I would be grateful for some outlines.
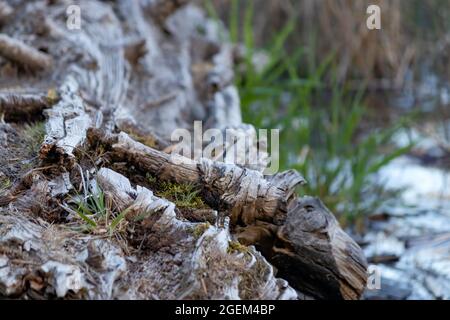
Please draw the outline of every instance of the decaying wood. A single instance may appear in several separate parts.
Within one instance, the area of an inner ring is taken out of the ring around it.
[[[42,52],[28,45],[23,42],[13,38],[5,34],[0,34],[0,56],[24,66],[28,67],[34,70],[49,69],[52,65],[52,59],[49,55]]]
[[[113,295],[113,284],[126,272],[126,262],[120,249],[106,240],[98,239],[84,239],[66,229],[50,225],[43,220],[31,220],[22,214],[15,212],[2,211],[0,215],[0,295],[12,298],[38,299],[69,298],[111,299]]]
[[[65,82],[61,87],[59,91],[60,97],[60,101],[50,109],[46,110],[48,120],[46,123],[46,135],[40,151],[41,158],[57,159],[63,161],[73,157],[73,150],[84,141],[88,127],[92,124],[91,117],[85,111],[83,102],[78,92],[79,87],[77,82],[72,76],[68,76]]]
[[[158,251],[151,255],[146,263],[153,268],[145,268],[145,279],[155,279],[153,285],[180,286],[174,297],[182,299],[203,298],[228,298],[235,299],[252,297],[253,293],[247,291],[254,290],[260,294],[262,299],[294,299],[297,295],[294,290],[281,280],[274,278],[273,269],[262,256],[252,248],[245,254],[228,250],[231,237],[227,223],[221,226],[216,223],[205,228],[200,235],[195,236],[195,230],[205,224],[180,221],[176,216],[174,204],[164,199],[154,196],[150,190],[139,186],[133,188],[127,178],[109,169],[101,168],[97,175],[97,181],[108,198],[112,199],[122,210],[127,210],[126,219],[132,223],[139,217],[138,227],[148,231],[152,235],[149,239],[145,239],[144,245],[156,246],[164,244],[172,254],[168,256],[163,252]],[[161,270],[172,263],[173,256],[183,256],[185,260],[176,271],[178,275],[168,274]],[[242,262],[232,262],[235,255],[241,255]],[[204,270],[208,270],[206,280]],[[155,239],[159,240],[152,243]]]
[[[335,299],[341,297],[347,299],[358,299],[364,290],[366,282],[366,261],[359,247],[340,227],[333,214],[317,198],[303,197],[290,202],[287,218],[282,227],[278,229],[276,242],[272,249],[270,261],[277,266],[281,275],[295,287],[299,287],[317,297],[324,299]],[[300,277],[297,272],[301,273]]]
[[[163,179],[187,183],[196,183],[203,187],[208,194],[204,195],[212,202],[217,202],[215,205],[225,210],[230,210],[232,222],[237,224],[240,220],[248,226],[258,220],[280,223],[285,219],[287,198],[293,191],[287,192],[268,182],[260,172],[202,158],[199,162],[194,161],[178,155],[167,154],[146,146],[131,139],[127,134],[122,132],[118,135],[108,135],[99,130],[92,130],[88,131],[88,139],[93,144],[99,143],[113,151],[112,157],[117,161],[128,161],[144,172],[149,172]],[[303,178],[297,174],[290,184],[291,189],[303,182]]]
[[[259,172],[233,165],[203,159],[195,161],[176,155],[169,155],[136,142],[123,132],[118,135],[106,135],[98,130],[88,130],[88,140],[95,144],[99,143],[111,152],[112,159],[132,164],[144,172],[149,172],[163,179],[171,180],[181,183],[194,183],[201,186],[204,198],[214,207],[229,213],[233,225],[241,226],[239,238],[247,245],[257,245],[270,259],[276,267],[288,272],[297,289],[320,298],[332,298],[357,299],[363,292],[366,280],[366,264],[362,251],[351,238],[347,236],[339,226],[335,218],[318,200],[294,197],[294,190],[297,185],[303,182],[303,178],[294,171],[288,171],[267,179]]]

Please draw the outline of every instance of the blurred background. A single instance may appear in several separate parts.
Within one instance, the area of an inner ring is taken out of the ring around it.
[[[382,278],[380,290],[367,290],[366,299],[450,299],[450,121],[450,0],[198,0],[211,17],[224,25],[223,39],[235,43],[236,83],[240,93],[244,121],[258,128],[281,128],[280,157],[282,169],[295,168],[303,174],[309,183],[298,193],[319,196],[333,212],[341,223],[363,247],[370,263],[377,265]],[[367,6],[377,4],[381,10],[381,30],[369,30],[366,25]]]

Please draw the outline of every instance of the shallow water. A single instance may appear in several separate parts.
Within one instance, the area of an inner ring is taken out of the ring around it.
[[[373,299],[379,298],[400,299],[450,299],[450,187],[450,173],[443,169],[425,166],[418,161],[408,156],[404,156],[395,160],[380,172],[380,179],[390,188],[407,188],[400,198],[394,204],[386,205],[383,209],[383,218],[371,222],[368,233],[364,236],[363,243],[365,243],[364,250],[369,262],[379,266],[381,275],[381,290],[366,291],[366,298]]]

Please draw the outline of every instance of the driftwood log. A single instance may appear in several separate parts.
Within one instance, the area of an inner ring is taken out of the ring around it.
[[[191,299],[305,299],[359,299],[366,285],[366,263],[360,247],[341,229],[331,212],[316,198],[296,195],[296,190],[305,180],[293,169],[267,177],[261,174],[267,159],[238,166],[201,158],[193,160],[170,154],[172,132],[179,128],[193,130],[194,120],[202,120],[206,128],[244,128],[247,135],[254,134],[254,127],[242,123],[238,93],[233,84],[234,47],[222,40],[227,31],[187,0],[86,1],[77,3],[68,0],[30,1],[0,1],[0,110],[6,122],[36,121],[45,117],[45,137],[39,152],[39,163],[18,180],[7,172],[0,174],[15,179],[10,187],[0,192],[0,296],[33,298],[72,297],[82,298]],[[103,191],[114,212],[125,212],[120,240],[105,236],[100,229],[94,234],[80,234],[70,228],[80,224],[80,218],[68,204],[78,191],[96,186]],[[189,215],[168,200],[158,196],[144,183],[148,173],[160,183],[167,181],[198,186],[201,198],[209,208],[193,208]],[[66,10],[71,3],[81,6],[82,24],[79,30],[68,30]],[[4,154],[15,141],[11,130],[0,133],[7,138],[0,145]]]
[[[236,166],[203,159],[195,161],[176,155],[171,155],[158,151],[132,140],[124,132],[117,135],[103,135],[97,130],[89,130],[88,140],[95,145],[99,143],[109,151],[112,161],[125,162],[135,166],[144,172],[152,173],[164,180],[171,180],[181,183],[194,183],[201,186],[203,198],[215,209],[226,212],[230,216],[232,225],[240,229],[237,238],[247,245],[256,245],[283,274],[289,275],[296,288],[315,297],[337,299],[357,299],[364,291],[366,263],[360,249],[353,240],[342,231],[334,217],[318,199],[307,197],[295,198],[295,186],[303,182],[303,178],[294,171],[284,172],[267,179],[260,172]]]

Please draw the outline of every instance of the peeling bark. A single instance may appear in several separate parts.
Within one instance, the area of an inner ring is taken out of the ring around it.
[[[294,192],[290,189],[285,191],[269,183],[260,172],[202,158],[197,162],[178,155],[172,155],[153,149],[135,141],[123,132],[118,135],[106,135],[98,130],[89,130],[88,139],[93,144],[99,142],[113,152],[112,156],[115,161],[128,161],[143,171],[152,173],[163,179],[186,183],[196,183],[204,189],[205,195],[216,206],[226,210],[230,210],[232,222],[237,224],[240,220],[247,225],[251,224],[256,220],[272,222],[279,225],[285,219],[287,199]],[[289,184],[291,189],[305,180],[298,174],[292,174],[296,176]]]

